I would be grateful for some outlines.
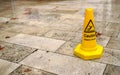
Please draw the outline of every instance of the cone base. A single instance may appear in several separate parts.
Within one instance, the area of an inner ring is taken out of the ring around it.
[[[74,51],[74,55],[75,55],[85,60],[94,59],[101,58],[103,51],[103,47],[99,45],[97,45],[97,49],[93,51],[86,51],[81,49],[81,44],[78,44]],[[88,50],[89,50],[89,49],[88,48]]]

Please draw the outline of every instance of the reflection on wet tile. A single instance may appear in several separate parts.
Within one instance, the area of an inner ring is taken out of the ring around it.
[[[107,67],[104,73],[104,75],[119,75],[120,73],[120,66],[108,65],[107,66]]]
[[[41,50],[55,51],[63,44],[66,42],[62,40],[50,39],[52,38],[39,37],[25,34],[19,34],[11,38],[6,40],[7,42],[14,43],[20,45],[26,46],[34,48],[43,49]]]
[[[80,10],[77,8],[73,8],[65,6],[60,6],[62,7],[58,7],[54,8],[54,10],[50,12],[58,13],[67,14],[74,14]]]
[[[9,21],[11,19],[9,18],[1,17],[0,15],[0,21],[1,23],[5,23]]]
[[[57,75],[52,73],[47,72],[37,69],[30,67],[22,65],[20,67],[15,70],[11,73],[8,75]]]
[[[13,62],[19,62],[20,61],[33,52],[35,49],[22,46],[17,45],[4,42],[0,42],[1,49],[0,52],[0,58],[6,60]]]
[[[55,29],[56,30],[60,30],[73,31],[78,31],[79,29],[78,25],[79,26],[80,25],[76,24],[74,26],[70,24],[67,24],[59,22],[54,22],[56,23],[52,24],[49,26],[48,27],[54,30]]]
[[[0,74],[5,75],[7,75],[13,71],[21,65],[14,63],[10,62],[0,59]]]
[[[42,27],[38,26],[26,26],[20,25],[18,26],[17,24],[16,26],[6,29],[6,31],[10,32],[19,33],[23,33],[27,34],[36,35],[38,34],[41,35],[47,32],[49,29],[41,26]]]
[[[26,65],[36,68],[46,70],[44,71],[48,71],[59,75],[83,75],[87,74],[88,75],[88,74],[95,75],[102,75],[104,70],[106,66],[107,65],[99,63],[88,61],[84,61],[77,58],[72,57],[58,54],[50,52],[47,52],[39,50],[38,51],[32,54],[26,58],[21,62],[19,63]]]
[[[73,27],[77,25],[79,27],[77,28],[82,28],[83,23],[83,19],[82,15],[78,14],[74,15],[70,15],[66,14],[67,15],[63,15],[62,14],[60,23],[72,25]]]
[[[28,18],[28,23],[30,19],[32,22],[32,19],[34,24],[34,20],[36,20],[38,23],[39,25],[39,22],[50,23],[48,24],[53,23],[60,20],[61,19],[61,15],[60,14],[50,13],[38,13],[40,14],[35,16],[34,14],[29,15]],[[36,19],[34,19],[34,18],[35,18]]]
[[[45,34],[45,37],[48,37],[58,39],[69,41],[69,40],[74,39],[76,32],[63,31],[55,30],[53,30]]]
[[[2,40],[2,41],[12,37],[13,36],[15,36],[17,34],[15,33],[4,31],[0,31],[0,40]]]
[[[41,5],[43,6],[38,5],[40,6],[37,5],[33,7],[31,6],[29,6],[25,7],[27,6],[18,7],[18,8],[20,12],[17,12],[18,15],[16,16],[20,19],[17,20],[18,23],[24,22],[23,23],[31,25],[32,24],[40,24],[40,22],[42,22],[46,24],[50,24],[60,20],[61,18],[61,14],[49,12],[52,11],[48,9],[52,7],[52,8],[55,6]],[[44,8],[47,6],[49,8]],[[46,10],[47,9],[49,10]]]
[[[3,22],[0,26],[0,30],[4,31],[9,28],[15,26],[14,24],[4,23]]]
[[[120,50],[120,39],[118,38],[111,38],[109,42],[108,43],[107,48],[118,49]]]
[[[120,65],[120,57],[119,59],[120,55],[119,57],[120,51],[118,50],[105,48],[104,51],[104,52],[101,59],[93,60],[95,61],[105,63],[107,64]],[[56,51],[59,53],[64,54],[72,56],[75,56],[73,55],[74,49],[78,43],[68,42],[67,42],[58,50]]]
[[[48,23],[53,23],[60,20],[61,19],[61,15],[59,14],[54,14],[50,13],[52,14],[45,14],[41,16],[44,17],[43,20],[43,22]]]

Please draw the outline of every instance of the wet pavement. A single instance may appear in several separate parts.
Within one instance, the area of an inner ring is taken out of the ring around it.
[[[120,20],[120,4],[119,6],[120,2],[119,0],[93,0],[95,1],[89,0],[35,0],[10,0],[1,0],[0,3],[0,16],[0,75],[55,75],[119,75],[120,71]],[[95,26],[95,27],[97,34],[97,43],[103,46],[104,46],[104,51],[103,55],[101,59],[98,59],[86,61],[73,55],[73,51],[75,47],[78,43],[81,43],[82,32],[84,17],[85,8],[89,8],[90,7],[94,8]]]

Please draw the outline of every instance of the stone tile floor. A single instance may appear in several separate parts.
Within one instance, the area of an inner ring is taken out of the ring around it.
[[[120,1],[118,0],[63,0],[33,0],[35,1],[29,0],[31,1],[25,0],[15,0],[14,5],[15,5],[14,10],[11,10],[12,8],[10,0],[5,0],[7,1],[0,1],[0,14],[0,75],[119,75],[120,71],[120,20],[120,5]],[[84,12],[86,7],[90,7],[94,8],[95,22],[96,32],[98,32],[100,36],[97,36],[97,43],[103,46],[104,46],[104,51],[103,56],[99,59],[92,60],[86,61],[73,55],[73,51],[75,47],[78,43],[81,43],[81,38],[83,26],[84,16]]]

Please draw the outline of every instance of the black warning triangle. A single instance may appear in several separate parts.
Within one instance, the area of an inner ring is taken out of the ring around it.
[[[87,25],[84,31],[86,33],[90,33],[95,32],[94,27],[94,25],[91,19],[90,20]]]

